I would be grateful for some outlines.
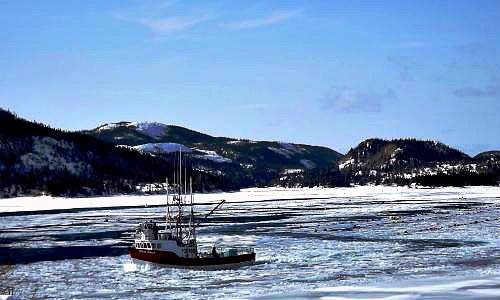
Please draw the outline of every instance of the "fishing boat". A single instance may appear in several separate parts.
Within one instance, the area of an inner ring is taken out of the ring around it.
[[[254,249],[250,247],[213,247],[207,251],[198,251],[198,246],[196,238],[196,228],[226,201],[223,200],[207,214],[199,220],[195,220],[194,207],[194,196],[192,190],[192,179],[189,180],[189,193],[188,188],[186,167],[184,171],[184,185],[183,183],[182,152],[179,150],[179,172],[174,173],[173,194],[169,190],[168,178],[166,181],[167,189],[166,199],[165,226],[148,219],[140,224],[136,230],[133,244],[129,248],[129,253],[132,259],[173,267],[190,268],[204,268],[208,269],[229,268],[253,264],[256,256]]]

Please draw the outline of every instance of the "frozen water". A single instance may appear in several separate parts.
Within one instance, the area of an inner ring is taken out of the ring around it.
[[[257,253],[256,265],[233,270],[206,271],[170,269],[132,261],[125,252],[135,226],[144,216],[162,220],[163,207],[111,208],[85,211],[73,210],[35,215],[9,213],[4,201],[12,203],[10,199],[2,199],[0,223],[0,260],[14,264],[14,269],[1,283],[14,289],[14,294],[22,298],[99,299],[117,299],[188,298],[193,299],[250,298],[405,299],[498,299],[500,295],[500,240],[498,236],[500,221],[500,187],[421,189],[382,187],[359,187],[340,189],[250,189],[239,193],[198,195],[196,210],[201,214],[209,210],[218,199],[225,198],[229,201],[199,229],[199,244],[209,248],[212,244],[254,246]],[[161,198],[155,196],[133,198],[137,205]],[[123,200],[127,197],[94,198],[99,202]],[[57,202],[57,198],[44,197],[39,201]],[[31,199],[17,199],[20,203]]]

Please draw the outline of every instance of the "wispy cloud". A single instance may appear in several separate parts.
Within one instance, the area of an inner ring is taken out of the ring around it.
[[[324,108],[346,113],[369,112],[380,112],[386,102],[399,99],[393,89],[389,89],[384,92],[377,92],[357,89],[345,86],[332,86],[328,92],[321,98],[321,102]]]
[[[406,42],[401,42],[385,45],[389,48],[408,49],[413,49],[426,47],[428,45],[424,42],[418,41],[404,41]]]
[[[394,56],[387,56],[387,61],[392,65],[399,75],[400,80],[404,82],[409,82],[413,80],[413,76],[411,70],[415,63],[410,60],[410,59],[406,57]]]
[[[250,29],[269,26],[284,22],[290,19],[299,15],[303,10],[294,10],[288,11],[276,12],[270,15],[263,18],[241,20],[229,23],[224,24],[224,27],[230,29],[235,30]]]
[[[115,18],[120,20],[141,25],[156,34],[166,34],[189,30],[202,23],[213,18],[208,14],[176,15],[172,15],[172,10],[178,1],[173,0],[171,1],[167,1],[153,5],[142,5],[129,8],[128,10],[112,14]]]
[[[134,20],[140,24],[146,27],[154,33],[163,34],[171,33],[181,31],[187,30],[191,29],[201,23],[206,21],[211,18],[208,16],[200,16],[196,17],[177,17],[157,18],[151,19],[143,18]]]
[[[244,104],[231,106],[229,107],[230,109],[241,110],[263,110],[268,109],[272,107],[272,105],[267,103],[247,103],[249,104]]]
[[[454,90],[453,93],[456,97],[465,98],[493,98],[500,97],[500,85],[496,84],[498,85],[490,85],[483,88],[473,87],[465,87]]]
[[[484,54],[484,53],[487,48],[484,44],[477,42],[467,42],[469,43],[465,43],[455,46],[454,49],[460,53],[465,55],[469,55],[476,56],[480,54]]]

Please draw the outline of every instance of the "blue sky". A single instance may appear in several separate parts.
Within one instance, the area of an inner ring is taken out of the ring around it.
[[[153,121],[181,125],[215,135],[267,140],[277,140],[328,146],[343,153],[368,137],[411,137],[440,140],[471,154],[500,147],[500,1],[162,1],[2,1],[0,7],[0,106],[14,111],[21,116],[66,129],[91,129],[102,123],[122,120]]]

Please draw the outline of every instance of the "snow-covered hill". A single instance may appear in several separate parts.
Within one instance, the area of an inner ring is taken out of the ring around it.
[[[173,125],[168,125],[156,122],[120,122],[100,126],[85,133],[120,146],[129,146],[144,152],[155,154],[168,154],[181,148],[185,151],[191,151],[193,159],[197,159],[196,164],[198,168],[212,172],[219,173],[231,178],[247,178],[243,179],[254,184],[269,185],[276,181],[283,170],[290,169],[299,169],[308,170],[335,165],[343,155],[333,150],[325,147],[270,141],[255,141],[232,138],[212,136],[182,127]]]
[[[494,152],[482,154],[472,158],[460,151],[436,141],[426,141],[411,139],[384,140],[380,139],[370,139],[360,143],[357,147],[351,149],[339,163],[339,167],[343,173],[348,174],[353,182],[360,183],[404,183],[419,182],[425,179],[425,183],[432,183],[432,179],[437,183],[442,180],[454,181],[458,178],[467,182],[484,181],[490,183],[494,182],[500,164],[495,163],[496,156]]]
[[[0,198],[23,195],[38,195],[42,194],[63,195],[92,195],[136,192],[136,186],[143,183],[163,182],[166,176],[172,176],[172,165],[168,159],[151,155],[145,155],[143,151],[139,151],[128,146],[124,147],[118,147],[84,134],[53,129],[47,126],[22,119],[9,112],[0,109]],[[194,188],[208,190],[216,189],[221,190],[235,189],[239,186],[227,181],[222,180],[210,173],[200,171],[195,169],[191,172],[194,180]],[[176,145],[167,144],[163,145],[143,145],[144,150],[159,149],[165,151],[176,151]],[[109,124],[98,129],[103,131],[118,127]],[[203,179],[203,186],[199,185]],[[185,147],[186,152],[190,149]]]

